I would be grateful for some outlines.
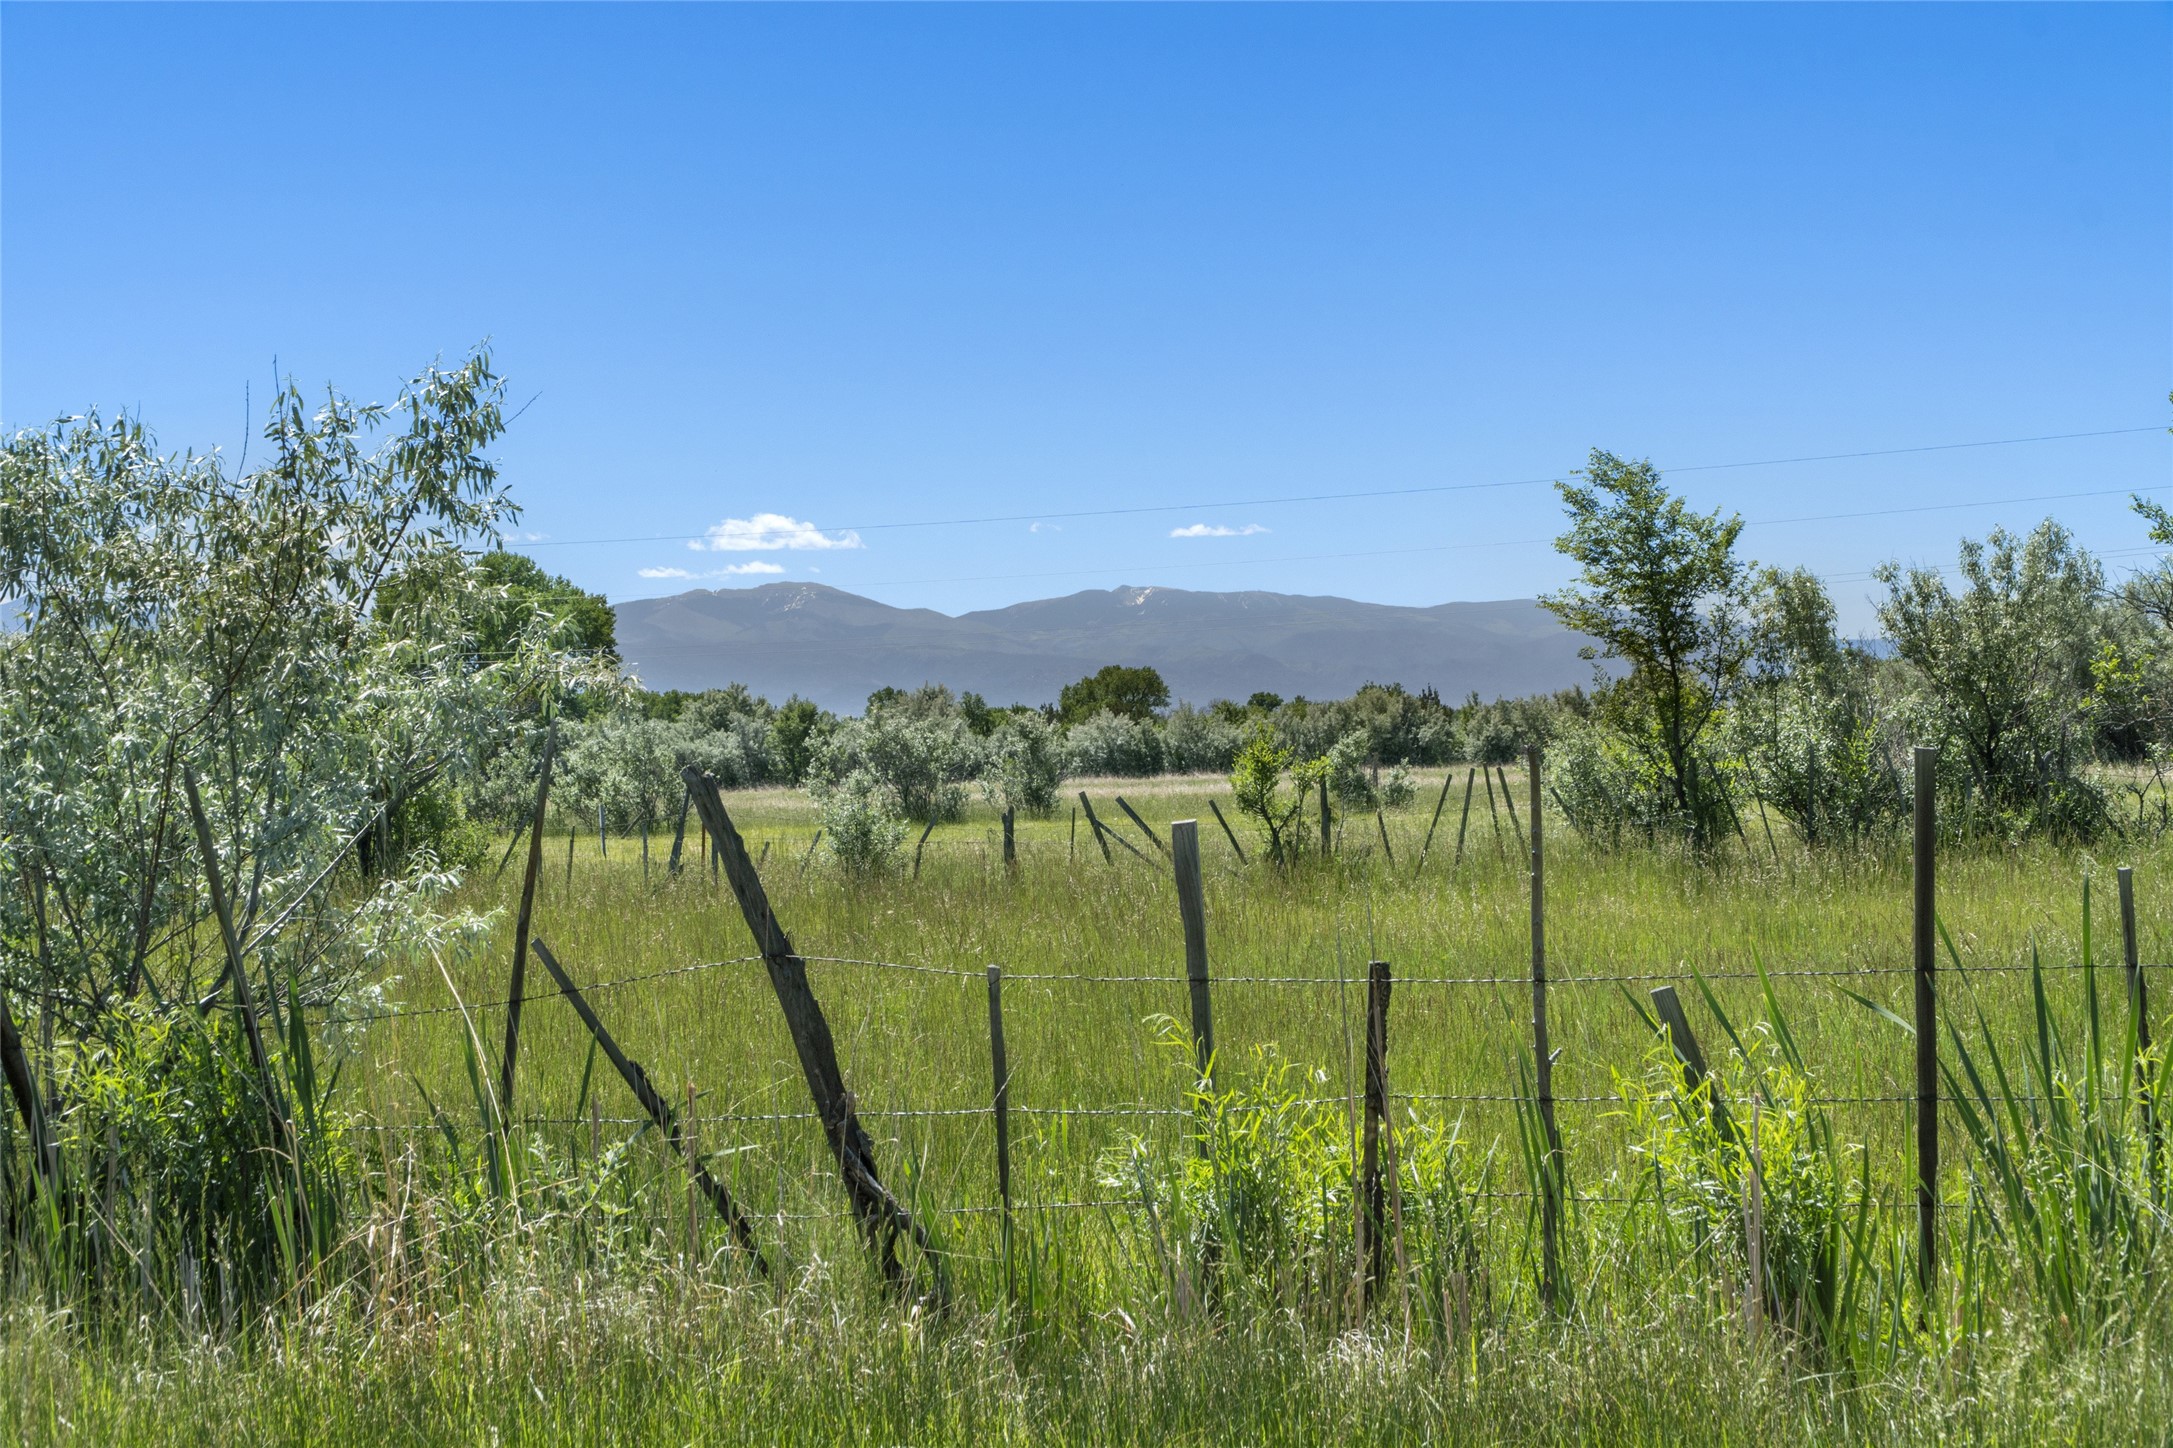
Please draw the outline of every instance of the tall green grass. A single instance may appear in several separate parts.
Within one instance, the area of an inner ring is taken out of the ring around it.
[[[850,880],[798,865],[814,826],[790,796],[732,801],[825,1007],[887,1181],[934,1230],[957,1291],[947,1314],[887,1293],[865,1262],[760,965],[663,973],[746,955],[736,904],[692,861],[676,880],[623,841],[550,850],[536,927],[669,1098],[691,1086],[705,1161],[753,1213],[778,1279],[757,1280],[562,1001],[530,1000],[513,1111],[492,1094],[507,932],[460,956],[388,964],[391,1017],[289,1038],[283,1059],[313,1136],[336,1139],[322,1241],[291,1249],[269,1285],[205,1294],[206,1253],[148,1227],[138,1271],[10,1256],[0,1422],[22,1440],[175,1441],[234,1423],[262,1441],[601,1441],[1462,1438],[1625,1442],[1756,1438],[2109,1440],[2151,1434],[2169,1400],[2164,1171],[2135,1102],[2166,1077],[2163,1053],[2137,1053],[2132,1016],[2100,1001],[2085,859],[2038,845],[1943,862],[1944,1269],[1928,1296],[1915,1283],[1907,974],[1812,975],[1907,965],[1908,869],[1900,855],[1741,848],[1714,862],[1564,844],[1550,859],[1551,1001],[1568,1191],[1560,1311],[1541,1307],[1530,1108],[1525,881],[1511,823],[1478,817],[1454,863],[1455,800],[1421,872],[1422,810],[1387,822],[1396,863],[1353,822],[1335,861],[1287,873],[1246,867],[1208,834],[1210,949],[1219,1055],[1212,1087],[1191,1066],[1178,918],[1167,868],[1102,857],[1064,818],[1025,823],[1018,871],[1003,870],[992,819],[937,832],[917,878]],[[1365,962],[1391,961],[1392,1221],[1380,1280],[1364,1285],[1354,1203]],[[1007,1238],[996,1208],[984,964],[1005,965],[1017,1219]],[[1686,985],[1713,1076],[1694,1085],[1638,1000],[1659,979]],[[1149,818],[1206,815],[1201,787],[1163,781],[1127,795]],[[80,1178],[104,1135],[79,1101],[67,1152]],[[2147,961],[2165,941],[2149,914],[2165,853],[2140,858]],[[518,885],[483,877],[467,903],[490,909]]]

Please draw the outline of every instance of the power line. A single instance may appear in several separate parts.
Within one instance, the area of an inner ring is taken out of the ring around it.
[[[1522,479],[1307,494],[1111,508],[934,519],[900,520],[852,525],[826,525],[816,530],[833,534],[1145,515],[1207,510],[1428,495],[1550,485],[1559,480],[1557,475]],[[2148,426],[1858,451],[1685,466],[1662,470],[1671,474],[1744,469],[2095,438],[2165,431],[2162,424]],[[579,539],[545,539],[513,545],[522,548],[704,541],[710,534],[656,535]]]

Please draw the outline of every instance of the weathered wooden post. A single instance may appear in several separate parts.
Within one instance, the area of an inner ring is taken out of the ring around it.
[[[729,1227],[734,1240],[764,1276],[770,1275],[770,1265],[758,1247],[749,1221],[727,1189],[701,1163],[690,1132],[693,1086],[689,1086],[689,1120],[679,1119],[638,1063],[628,1058],[541,938],[534,938],[529,945],[607,1057],[657,1127],[672,1150],[681,1156],[695,1185]]]
[[[1505,768],[1497,765],[1495,772],[1501,784],[1503,802],[1511,821],[1513,833],[1521,850],[1526,847],[1523,828],[1514,805],[1513,794],[1507,781]],[[1537,793],[1535,789],[1532,796],[1537,799]]]
[[[1329,858],[1332,848],[1330,803],[1327,779],[1324,774],[1318,782],[1318,794],[1320,849],[1323,860]]]
[[[2130,1014],[2137,1058],[2146,1059],[2152,1045],[2146,983],[2140,959],[2133,888],[2133,868],[2122,866],[2117,873],[2123,944],[2123,959],[2127,981]],[[2137,1067],[2139,1103],[2147,1137],[2149,1174],[2154,1202],[2162,1195],[2161,1171],[2162,1143],[2148,1071]]]
[[[565,884],[569,889],[573,874],[575,848],[578,831],[577,825],[570,825],[565,866]]]
[[[691,790],[683,792],[682,801],[678,811],[671,850],[667,866],[667,873],[676,877],[681,871],[681,861],[688,811],[691,805]]]
[[[264,1044],[252,988],[218,862],[218,855],[192,767],[183,767],[183,784],[205,870],[205,883],[234,984],[248,1049],[261,1091],[275,1149],[284,1156],[292,1186],[291,1203],[299,1242],[306,1245],[313,1258],[317,1248],[307,1194],[301,1188],[299,1142],[286,1109],[286,1102]]]
[[[1085,813],[1095,840],[1100,847],[1106,863],[1113,865],[1113,859],[1103,829],[1095,815],[1086,791],[1078,791],[1079,806]],[[1073,822],[1075,834],[1076,815]]]
[[[1467,770],[1467,777],[1463,800],[1455,854],[1452,863],[1452,873],[1459,868],[1464,850],[1473,800],[1474,786],[1477,772],[1475,768]]]
[[[896,1252],[896,1239],[902,1232],[916,1243],[933,1276],[933,1294],[940,1303],[948,1301],[949,1289],[943,1261],[924,1225],[917,1221],[879,1179],[872,1142],[857,1115],[855,1098],[844,1084],[828,1022],[808,982],[805,965],[774,915],[763,886],[711,777],[689,765],[683,772],[716,855],[764,961],[857,1222],[887,1281],[903,1287],[904,1277]]]
[[[605,807],[600,801],[597,809],[600,858],[608,859],[608,834]]]
[[[1384,961],[1372,961],[1368,968],[1366,1060],[1363,1125],[1361,1143],[1362,1163],[1361,1186],[1356,1205],[1356,1233],[1364,1275],[1366,1300],[1372,1297],[1380,1281],[1387,1228],[1386,1198],[1380,1167],[1380,1138],[1383,1119],[1389,1109],[1387,1062],[1388,1050],[1387,1017],[1391,985],[1390,965]]]
[[[1546,1004],[1546,973],[1544,931],[1544,865],[1541,790],[1541,750],[1535,744],[1527,749],[1530,791],[1530,924],[1536,1102],[1545,1141],[1541,1168],[1543,1261],[1542,1296],[1549,1310],[1561,1309],[1559,1235],[1564,1183],[1564,1163],[1552,1089],[1553,1054],[1550,1048]]]
[[[1385,826],[1385,816],[1382,810],[1378,806],[1375,810],[1377,826],[1384,853],[1390,866],[1393,867],[1395,863],[1392,847]]]
[[[912,873],[913,878],[917,880],[921,871],[923,850],[936,825],[936,819],[932,809],[931,815],[916,845]]]
[[[1115,800],[1119,807],[1133,822],[1159,851],[1167,853],[1168,848],[1147,823],[1121,795],[1115,795]]]
[[[1928,1317],[1936,1270],[1938,1145],[1936,1021],[1936,927],[1935,902],[1936,803],[1935,784],[1938,749],[1919,746],[1914,751],[1913,921],[1918,1249],[1918,1274],[1922,1303],[1921,1317]]]
[[[1013,1272],[1013,1225],[1008,1121],[1009,1101],[1009,1075],[1002,1012],[1001,986],[1002,974],[1000,964],[990,963],[987,967],[989,1025],[993,1079],[992,1109],[1000,1202],[1002,1245],[1007,1297],[1015,1295]]]
[[[1017,864],[1015,834],[1015,813],[1013,807],[1007,806],[1002,815],[1002,832],[1003,862],[1008,872],[1015,870]]]
[[[1445,772],[1445,778],[1423,842],[1414,867],[1414,874],[1422,871],[1443,810],[1453,785],[1453,767]]]
[[[1204,900],[1196,820],[1183,820],[1172,823],[1171,852],[1182,925],[1197,1073],[1202,1084],[1211,1088],[1214,1045]]]
[[[499,1116],[501,1131],[509,1131],[512,1118],[518,1041],[525,986],[525,971],[536,890],[541,867],[543,840],[556,742],[556,722],[554,718],[547,732],[531,826],[531,835],[520,905],[516,916],[499,1089]]]
[[[1210,809],[1232,846],[1241,865],[1249,863],[1245,852],[1234,831],[1220,810],[1216,801],[1209,799]]]

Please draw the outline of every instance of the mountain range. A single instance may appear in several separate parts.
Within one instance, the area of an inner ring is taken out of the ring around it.
[[[1162,674],[1175,700],[1243,699],[1257,691],[1322,698],[1346,697],[1368,681],[1434,687],[1451,703],[1474,691],[1486,698],[1549,691],[1589,681],[1592,667],[1577,656],[1583,643],[1530,598],[1408,607],[1267,592],[1206,592],[1154,587],[1091,590],[952,617],[932,610],[898,608],[817,583],[782,582],[747,588],[704,590],[616,604],[617,645],[628,669],[649,689],[704,689],[738,681],[775,702],[797,693],[831,710],[857,713],[875,688],[938,682],[999,704],[1053,702],[1062,687],[1108,664],[1151,665]]]

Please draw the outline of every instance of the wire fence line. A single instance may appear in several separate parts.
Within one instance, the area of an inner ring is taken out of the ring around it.
[[[1588,984],[1629,984],[1680,980],[1839,979],[1913,975],[1911,966],[1783,968],[1764,971],[1652,971],[1597,974],[1548,974],[1548,987]],[[1004,984],[1065,983],[1187,987],[1187,975],[1004,971]],[[346,1025],[498,1010],[513,1004],[512,996],[426,1007],[393,1007],[338,1016],[337,1024]],[[936,965],[808,954],[797,957],[805,964],[843,965],[984,983],[987,971]],[[695,963],[595,981],[578,987],[585,994],[732,967],[765,963],[759,954]],[[1210,977],[1213,985],[1257,985],[1362,988],[1364,975],[1270,975],[1220,974]],[[1531,976],[1521,975],[1397,975],[1393,984],[1402,987],[1530,986]],[[2078,962],[2050,962],[2037,965],[1970,965],[1951,972],[1964,979],[1979,974],[2079,972],[2087,968],[2110,972],[2119,966],[2086,966]],[[564,996],[564,990],[545,983],[519,997],[523,1004]]]

